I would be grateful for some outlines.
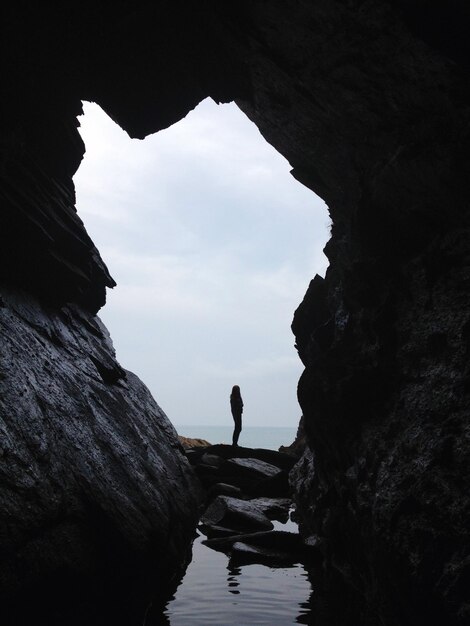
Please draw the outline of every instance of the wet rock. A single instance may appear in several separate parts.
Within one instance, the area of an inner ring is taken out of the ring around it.
[[[297,553],[303,551],[304,546],[304,542],[299,534],[286,531],[273,530],[248,533],[240,533],[222,537],[204,540],[203,543],[209,547],[229,554],[234,543],[238,541],[254,546],[280,551],[287,552],[291,551]]]
[[[233,485],[226,483],[216,483],[208,490],[207,495],[207,499],[210,500],[214,498],[219,495],[225,495],[243,499],[243,493],[241,489]]]
[[[252,563],[264,564],[270,567],[287,567],[301,562],[301,558],[300,553],[296,553],[292,551],[284,552],[262,547],[257,547],[237,540],[232,546],[231,551],[230,565],[233,566]]]
[[[259,460],[274,466],[282,470],[290,471],[296,462],[296,459],[290,455],[267,449],[259,449],[248,448],[240,446],[234,447],[230,445],[218,444],[210,447],[204,450],[194,450],[194,456],[192,456],[192,460],[195,464],[199,463],[202,455],[206,453],[210,454],[214,454],[226,460],[236,458],[241,459],[250,458]]]
[[[292,503],[289,498],[276,498],[260,497],[250,499],[249,501],[251,505],[256,507],[264,513],[270,520],[277,520],[284,523],[289,519],[289,510]]]
[[[228,446],[212,446],[204,451],[194,449],[189,452],[188,457],[203,485],[210,491],[218,483],[229,484],[248,496],[289,497],[290,491],[287,472],[284,468],[292,468],[296,461],[294,457],[267,450],[257,450]],[[269,462],[263,459],[268,459],[273,462]]]
[[[272,531],[228,535],[224,534],[210,536],[202,543],[212,549],[222,552],[235,559],[239,559],[241,563],[245,562],[266,564],[272,566],[281,566],[292,565],[296,563],[302,563],[313,566],[318,566],[324,557],[318,545],[312,545],[311,542],[306,543],[299,534],[285,531],[271,530]],[[246,558],[244,562],[242,557]]]
[[[17,616],[19,604],[25,585],[29,587],[30,606],[40,613],[41,606],[56,606],[59,591],[64,602],[64,610],[77,611],[77,596],[84,606],[120,607],[123,615],[141,616],[155,589],[153,580],[160,579],[159,591],[162,599],[172,591],[165,582],[180,574],[188,557],[200,499],[200,490],[189,464],[183,454],[174,429],[145,386],[130,372],[124,372],[116,361],[109,335],[100,320],[77,306],[65,307],[56,312],[42,306],[30,296],[4,288],[1,293],[4,305],[0,310],[0,333],[2,337],[0,360],[0,480],[0,549],[3,556],[0,578],[0,598],[5,612]]]
[[[228,496],[218,496],[208,507],[201,518],[202,523],[208,526],[214,525],[241,531],[251,530],[272,529],[273,525],[261,508],[252,502]]]
[[[202,523],[198,527],[203,534],[210,539],[215,538],[231,537],[238,532],[234,529],[214,524],[209,525]]]
[[[277,475],[281,471],[278,467],[264,461],[253,458],[236,458],[236,457],[227,461],[223,468],[228,472],[232,471],[242,478],[246,478],[251,481],[258,481],[262,479],[268,479]]]

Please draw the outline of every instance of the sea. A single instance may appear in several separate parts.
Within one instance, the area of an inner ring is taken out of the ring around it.
[[[297,425],[290,427],[272,427],[244,426],[240,435],[238,442],[240,446],[254,448],[263,448],[273,450],[278,450],[280,446],[288,446],[294,441],[297,430]],[[206,425],[182,425],[174,424],[179,435],[191,438],[199,438],[207,440],[211,444],[231,444],[232,440],[233,425],[224,426]]]

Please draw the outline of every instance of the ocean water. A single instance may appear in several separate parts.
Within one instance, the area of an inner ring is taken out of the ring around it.
[[[263,448],[277,450],[282,445],[288,446],[294,441],[297,430],[297,426],[287,427],[268,427],[244,426],[240,435],[239,442],[240,446],[255,448]],[[179,435],[191,438],[201,438],[206,440],[213,444],[231,444],[232,440],[233,425],[223,426],[193,425],[175,425],[174,425]]]

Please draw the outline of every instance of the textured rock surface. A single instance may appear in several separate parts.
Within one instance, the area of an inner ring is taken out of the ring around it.
[[[39,620],[43,604],[52,624],[51,608],[63,601],[66,616],[94,623],[85,611],[91,607],[96,618],[103,609],[107,619],[121,619],[126,623],[140,623],[146,606],[154,594],[164,597],[171,589],[171,581],[180,574],[188,556],[188,541],[197,518],[197,488],[190,467],[182,453],[175,431],[144,385],[132,373],[124,371],[116,361],[108,332],[98,319],[73,304],[54,313],[40,306],[30,297],[3,290],[0,309],[0,333],[2,349],[0,357],[0,550],[2,565],[0,572],[1,621],[19,617],[24,607],[30,607]],[[25,586],[28,590],[28,603],[24,602]],[[58,623],[67,623],[63,614]]]
[[[194,447],[207,447],[211,445],[208,441],[198,438],[189,438],[179,435],[178,437],[180,442],[185,449],[190,449]]]
[[[272,529],[273,526],[265,512],[264,507],[260,506],[257,502],[244,500],[227,496],[217,496],[214,500],[208,507],[201,518],[202,524],[209,525],[222,526],[229,529],[244,531],[266,529]]]
[[[239,473],[243,476],[247,476],[250,480],[265,479],[274,477],[280,472],[279,468],[264,461],[261,461],[255,458],[242,458],[240,459],[235,457],[227,461],[226,467],[231,470],[234,465],[233,470]]]
[[[75,126],[81,98],[95,100],[133,136],[142,137],[178,120],[208,94],[218,101],[235,100],[272,144],[289,159],[296,177],[327,200],[332,218],[332,238],[326,249],[331,265],[325,280],[314,278],[292,325],[305,371],[299,385],[299,396],[313,456],[299,463],[296,479],[306,532],[323,542],[327,559],[325,590],[338,584],[338,570],[344,574],[341,597],[346,598],[348,579],[366,602],[348,601],[342,616],[332,594],[335,621],[329,620],[326,607],[319,614],[324,623],[405,625],[437,622],[461,626],[469,620],[469,425],[469,228],[470,96],[468,90],[470,12],[465,1],[385,0],[262,0],[188,3],[176,0],[171,3],[94,2],[92,8],[21,3],[6,8],[3,23],[3,76],[1,166],[3,207],[0,219],[0,280],[35,293],[56,308],[69,301],[97,311],[112,280],[73,210],[72,176],[84,151]],[[51,375],[41,385],[55,384]]]

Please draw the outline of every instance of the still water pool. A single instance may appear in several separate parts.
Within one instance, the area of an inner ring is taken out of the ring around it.
[[[300,565],[287,568],[272,568],[256,564],[230,567],[228,557],[205,546],[200,542],[206,537],[200,536],[195,540],[193,548],[193,558],[182,581],[173,598],[168,604],[165,612],[167,623],[176,626],[250,626],[254,625],[287,626],[300,623],[307,624],[309,613],[308,601],[312,591],[305,569]],[[297,532],[296,524],[289,522],[285,524],[275,523],[275,528]]]

